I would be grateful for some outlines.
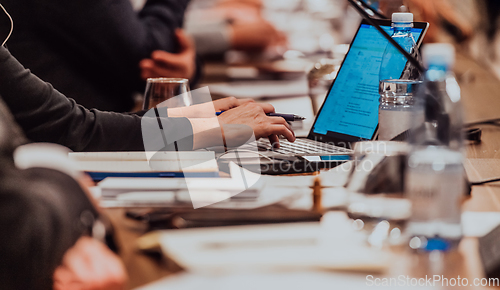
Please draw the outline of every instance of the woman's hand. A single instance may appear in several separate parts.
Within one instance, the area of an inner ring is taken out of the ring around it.
[[[268,104],[258,104],[250,102],[224,112],[218,118],[223,132],[223,136],[226,146],[231,147],[240,145],[242,139],[247,138],[252,131],[256,140],[267,137],[274,146],[279,147],[279,140],[278,136],[282,135],[290,142],[295,142],[295,135],[289,124],[282,117],[270,117],[265,114],[275,112],[273,105]]]
[[[190,79],[194,76],[196,69],[196,54],[194,41],[179,28],[176,33],[180,48],[179,53],[171,53],[159,50],[152,53],[151,58],[142,60],[139,64],[141,71],[141,77],[146,80],[148,78],[168,77],[171,78],[183,78]]]
[[[81,237],[74,246],[65,253],[62,263],[54,273],[54,290],[120,290],[125,289],[125,285],[127,281],[127,277],[125,269],[120,259],[103,244],[95,239],[88,237]]]

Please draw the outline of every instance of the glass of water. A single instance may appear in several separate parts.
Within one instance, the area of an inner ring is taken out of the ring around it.
[[[404,135],[407,130],[413,128],[412,124],[418,125],[422,123],[424,119],[424,112],[422,107],[417,105],[415,95],[423,81],[392,79],[390,80],[384,80],[380,81],[379,88],[380,99],[379,100],[379,140],[389,141],[396,137],[404,139]]]
[[[357,230],[361,230],[367,234],[369,244],[380,247],[387,243],[391,245],[397,245],[404,242],[403,231],[411,213],[411,202],[403,195],[404,187],[404,175],[406,163],[406,156],[409,148],[408,143],[388,141],[357,142],[354,149],[354,165],[346,187],[349,199],[347,209],[348,216],[354,220],[353,225]]]
[[[149,78],[147,81],[145,93],[144,97],[143,110],[148,110],[155,107],[166,107],[170,108],[191,106],[193,103],[189,88],[189,82],[187,79],[179,78]]]

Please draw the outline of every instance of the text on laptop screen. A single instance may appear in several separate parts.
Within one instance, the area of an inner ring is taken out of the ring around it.
[[[379,76],[379,71],[384,50],[389,42],[371,25],[362,24],[354,40],[332,88],[314,125],[313,132],[319,134],[326,135],[341,134],[358,137],[364,139],[371,139],[378,125],[378,116],[379,96],[378,92]],[[401,74],[407,62],[390,64],[396,74]],[[423,30],[414,28],[412,32],[416,41],[419,37]],[[392,36],[392,28],[388,26],[381,26],[388,34]]]

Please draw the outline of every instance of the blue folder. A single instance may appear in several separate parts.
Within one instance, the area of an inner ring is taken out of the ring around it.
[[[188,173],[180,172],[86,172],[95,182],[99,182],[108,177],[127,177],[150,178],[206,178],[219,177],[219,172],[186,172]]]

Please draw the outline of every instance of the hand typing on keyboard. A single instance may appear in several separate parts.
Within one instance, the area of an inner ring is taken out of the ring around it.
[[[275,149],[280,147],[280,143],[278,136],[282,135],[290,142],[295,142],[295,135],[289,124],[281,117],[274,117],[266,116],[266,113],[274,113],[274,107],[269,104],[263,104],[247,103],[237,107],[226,111],[218,117],[220,125],[221,125],[226,146],[229,146],[228,142],[235,143],[234,140],[240,140],[239,136],[241,132],[241,125],[245,125],[252,129],[256,139],[267,137]],[[238,144],[230,144],[234,146]]]

